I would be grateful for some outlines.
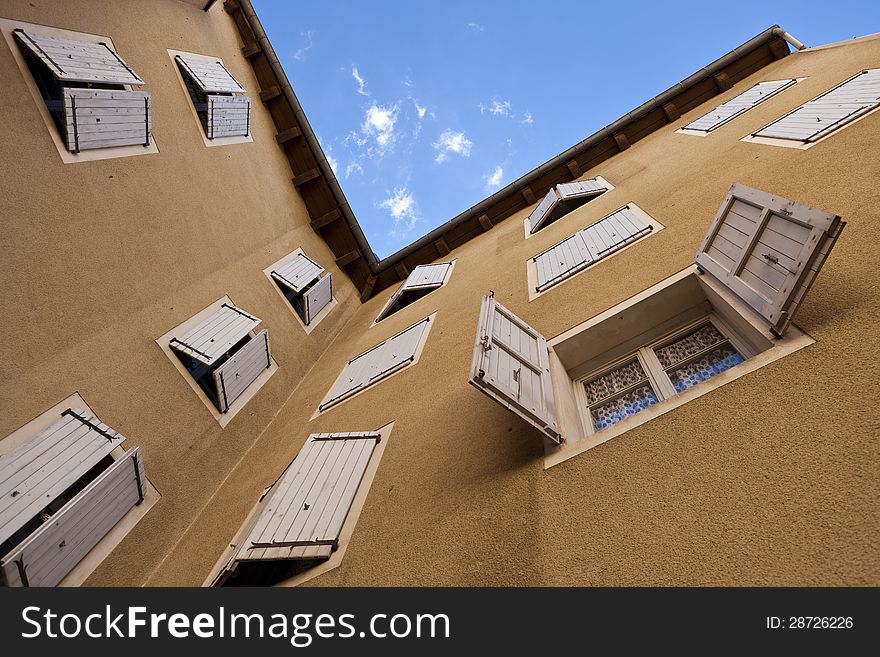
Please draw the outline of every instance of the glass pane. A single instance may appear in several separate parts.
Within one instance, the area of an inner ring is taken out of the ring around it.
[[[692,362],[669,371],[669,377],[677,392],[681,392],[726,370],[746,360],[738,352],[729,345],[725,345]]]
[[[647,378],[645,372],[637,359],[629,363],[609,372],[594,380],[584,384],[586,394],[587,404],[591,405],[608,397]]]
[[[689,334],[662,348],[655,349],[656,354],[662,366],[668,368],[707,348],[724,341],[725,337],[709,322]]]
[[[616,423],[645,409],[657,403],[658,398],[648,383],[618,398],[600,405],[591,409],[591,414],[595,428],[597,431]]]

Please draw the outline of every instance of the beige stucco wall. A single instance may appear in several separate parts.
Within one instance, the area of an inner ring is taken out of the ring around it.
[[[184,2],[4,2],[0,3],[0,17],[109,36],[122,56],[147,82],[143,89],[152,93],[156,154],[63,165],[6,42],[0,38],[0,196],[3,208],[0,309],[5,334],[0,353],[0,436],[4,436],[78,390],[101,419],[127,436],[126,446],[142,446],[148,475],[163,498],[93,576],[93,583],[139,583],[146,580],[222,479],[256,439],[360,302],[348,278],[335,267],[333,254],[309,226],[306,210],[292,183],[288,162],[275,142],[272,121],[258,97],[259,88],[240,46],[234,24],[219,3],[207,14]],[[154,340],[224,295],[263,320],[279,370],[226,428],[222,429]],[[251,95],[253,143],[206,148],[166,48],[218,55]],[[333,273],[338,307],[307,336],[261,270],[299,247]]]
[[[456,268],[448,285],[371,328],[393,288],[360,306],[342,275],[337,290],[350,301],[305,341],[260,272],[281,253],[300,245],[331,261],[310,231],[264,113],[256,112],[254,145],[204,149],[192,123],[163,48],[219,52],[246,86],[253,85],[222,9],[205,18],[183,3],[170,2],[149,21],[130,21],[140,11],[134,3],[96,20],[85,3],[65,17],[65,28],[107,32],[154,92],[159,155],[62,168],[21,84],[0,98],[1,116],[21,116],[22,129],[0,140],[0,147],[34,153],[0,174],[14,210],[16,252],[4,256],[3,315],[12,319],[4,352],[3,428],[10,431],[76,387],[105,420],[145,447],[146,468],[164,497],[90,579],[91,584],[200,585],[264,488],[276,480],[311,432],[373,429],[396,422],[342,566],[309,582],[314,585],[739,584],[880,584],[878,341],[876,181],[880,175],[880,112],[805,151],[743,143],[738,139],[863,68],[880,66],[880,38],[800,53],[775,63],[585,175],[603,175],[616,188],[525,241],[520,213],[453,252]],[[466,383],[482,293],[492,288],[501,302],[550,338],[687,267],[725,192],[734,180],[838,213],[849,223],[796,321],[817,342],[545,472],[538,432]],[[152,340],[224,293],[267,321],[280,372],[222,433]],[[525,263],[529,257],[632,200],[666,228],[529,303]],[[418,364],[309,421],[312,414],[348,359],[435,311],[436,320]],[[808,79],[702,139],[678,134],[673,130],[759,80],[800,76]],[[51,22],[50,12],[15,2],[14,17]],[[315,355],[323,351],[303,386],[295,386]],[[3,80],[14,74],[7,54],[0,57]],[[193,185],[194,164],[211,175]],[[184,242],[197,234],[201,248],[194,252]]]

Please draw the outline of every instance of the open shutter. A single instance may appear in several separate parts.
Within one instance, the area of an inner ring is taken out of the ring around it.
[[[436,263],[438,264],[420,265],[414,268],[405,281],[402,286],[403,291],[431,289],[438,288],[442,285],[451,263]]]
[[[529,230],[531,234],[581,206],[591,199],[603,193],[608,190],[608,186],[595,179],[580,181],[576,181],[569,183],[562,183],[550,189],[542,201],[529,216]]]
[[[549,367],[549,352],[545,338],[489,295],[483,298],[472,363],[470,383],[539,429],[543,434],[556,443],[562,442],[555,414],[555,406]]]
[[[16,29],[13,33],[20,44],[33,56],[45,65],[57,80],[64,82],[80,82],[127,85],[142,85],[146,83],[124,62],[120,56],[105,43],[95,43],[57,38]]]
[[[652,230],[652,226],[643,222],[629,207],[625,206],[543,252],[533,258],[536,267],[537,281],[536,290],[540,292],[575,274],[579,271],[608,256],[634,241],[649,234]]]
[[[759,82],[730,100],[720,105],[694,121],[684,126],[684,129],[706,132],[710,132],[714,130],[796,83],[796,79]]]
[[[171,348],[209,366],[245,337],[262,321],[231,304],[223,303],[218,310],[180,338],[172,338],[170,342]]]
[[[184,72],[202,93],[242,93],[246,91],[219,60],[213,60],[201,57],[182,55],[175,56]]]
[[[301,293],[304,289],[314,281],[324,272],[324,268],[303,254],[299,254],[296,258],[272,271],[270,273],[273,279],[286,288],[297,294]]]
[[[291,560],[326,558],[337,548],[341,530],[376,445],[380,439],[380,433],[364,433],[312,434],[297,456],[268,494],[252,528],[239,546],[235,561]]]
[[[308,326],[314,319],[332,300],[332,275],[329,274],[321,278],[305,292],[304,297],[305,316],[304,321]]]
[[[752,135],[811,143],[872,110],[880,105],[880,69],[864,70],[846,81],[780,118]]]
[[[123,441],[123,437],[83,409],[66,409],[59,420],[27,442],[0,458],[0,544],[7,540],[92,468],[111,453]]]
[[[126,514],[143,500],[145,477],[140,448],[133,448],[117,460],[23,541],[0,560],[0,569],[8,586],[56,586]]]
[[[149,146],[151,138],[152,121],[151,114],[151,96],[148,92],[99,89],[63,88],[63,102],[67,149],[74,153],[91,149],[135,145]]]
[[[226,412],[230,406],[263,371],[271,367],[271,358],[268,339],[268,331],[264,329],[213,372],[218,398],[218,407],[221,412]]]
[[[207,95],[206,99],[207,109],[207,137],[211,139],[238,136],[248,136],[251,107],[251,99],[246,96],[229,96]]]
[[[783,334],[837,239],[845,224],[839,216],[735,183],[725,198],[697,252],[696,262],[699,267],[719,280],[769,322],[772,329],[779,335]]]
[[[424,332],[430,322],[430,318],[425,318],[416,324],[349,361],[345,369],[318,408],[324,410],[413,362]]]

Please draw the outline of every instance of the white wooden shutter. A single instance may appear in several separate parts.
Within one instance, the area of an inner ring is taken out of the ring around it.
[[[354,433],[313,434],[267,496],[252,528],[238,547],[235,561],[292,560],[326,558],[337,548],[341,530],[376,445],[380,439],[380,433]]]
[[[271,358],[268,337],[268,331],[264,329],[213,372],[214,379],[218,396],[218,407],[221,412],[226,412],[230,406],[263,371],[271,367]]]
[[[420,342],[430,320],[430,316],[373,348],[349,361],[342,374],[320,404],[319,409],[324,410],[413,362]]]
[[[140,447],[128,451],[82,490],[43,524],[0,560],[0,569],[8,586],[56,586],[126,514],[143,500],[145,477]]]
[[[490,296],[484,296],[482,304],[472,362],[470,383],[539,429],[543,434],[556,443],[562,442],[555,414],[555,404],[550,375],[548,346],[544,337]]]
[[[796,78],[787,80],[767,81],[757,83],[745,91],[683,127],[685,129],[710,132],[725,124],[773,96],[796,83]]]
[[[190,77],[199,90],[204,93],[242,93],[246,91],[226,68],[220,60],[212,60],[201,57],[180,54],[175,56],[185,74]]]
[[[319,277],[324,272],[324,268],[303,254],[299,254],[296,258],[270,272],[273,279],[283,286],[298,294],[302,292],[305,288]]]
[[[332,275],[329,274],[321,278],[305,292],[304,297],[305,314],[304,321],[308,326],[314,319],[332,300]]]
[[[829,133],[865,114],[880,105],[880,68],[862,71],[846,81],[780,118],[752,135],[756,136],[799,141],[807,143],[815,141]]]
[[[125,439],[84,409],[66,409],[59,420],[26,443],[0,458],[0,543],[4,542],[25,525],[43,509],[110,453]]]
[[[402,285],[402,291],[429,289],[441,287],[451,264],[452,263],[439,263],[435,264],[421,265],[414,268]]]
[[[228,350],[240,341],[262,321],[231,304],[224,303],[217,311],[179,338],[172,338],[169,345],[172,349],[189,356],[206,365],[210,366],[220,357],[226,354]]]
[[[151,105],[151,96],[148,92],[116,90],[73,88],[63,88],[64,119],[66,132],[66,147],[72,152],[101,148],[134,145],[149,146],[151,139],[152,122]]]
[[[652,226],[643,222],[629,207],[625,206],[534,257],[537,277],[536,290],[540,292],[556,284],[640,238],[650,234]]]
[[[542,201],[529,216],[529,228],[531,235],[553,221],[579,207],[590,199],[603,193],[608,190],[607,186],[595,179],[580,181],[576,181],[569,183],[562,183],[550,189]]]
[[[141,85],[145,83],[122,59],[119,55],[105,43],[93,43],[52,37],[16,29],[14,35],[20,44],[47,67],[56,79],[63,82],[82,82],[129,85]]]
[[[211,139],[238,136],[248,136],[251,106],[251,99],[246,96],[228,96],[208,95],[206,99],[207,109],[207,137]]]
[[[701,244],[696,256],[697,265],[725,285],[766,319],[777,334],[784,333],[796,309],[808,290],[845,224],[838,216],[739,184],[734,184],[722,203]]]

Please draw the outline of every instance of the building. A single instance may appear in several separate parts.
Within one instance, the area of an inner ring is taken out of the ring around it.
[[[248,1],[68,2],[63,9],[10,0],[0,4],[3,238],[1,309],[7,325],[0,390],[0,570],[7,585],[180,585],[272,583],[323,585],[875,585],[880,582],[877,371],[876,212],[880,171],[880,34],[806,49],[775,26],[382,262],[370,250]]]

